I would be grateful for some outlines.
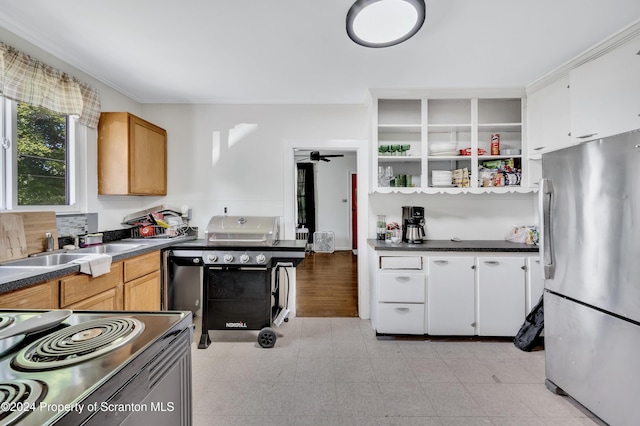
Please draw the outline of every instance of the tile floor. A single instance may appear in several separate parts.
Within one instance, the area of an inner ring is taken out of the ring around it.
[[[197,349],[197,343],[193,343],[193,402],[194,426],[227,425],[293,426],[320,425],[351,426],[414,425],[471,426],[480,425],[549,426],[554,425],[571,426],[600,424],[587,412],[566,398],[551,393],[544,385],[544,352],[523,353],[510,342],[482,341],[437,341],[405,339],[376,339],[369,321],[355,318],[293,318],[276,330],[278,339],[274,348],[262,349],[256,342],[257,331],[210,331],[213,342],[206,351]],[[193,338],[198,342],[200,335],[199,328]]]

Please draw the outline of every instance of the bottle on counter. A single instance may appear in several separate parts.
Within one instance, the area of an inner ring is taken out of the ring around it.
[[[376,225],[377,240],[381,240],[384,241],[386,237],[386,232],[387,228],[386,221],[386,216],[384,215],[378,215],[377,218],[377,227]]]
[[[52,235],[49,231],[45,234],[46,240],[46,251],[53,251],[54,247],[54,243]]]

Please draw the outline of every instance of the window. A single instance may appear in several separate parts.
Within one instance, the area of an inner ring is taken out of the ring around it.
[[[73,175],[73,118],[44,108],[16,102],[1,98],[3,111],[2,130],[3,149],[0,155],[4,172],[0,175],[2,196],[0,203],[2,208],[9,209],[31,206],[69,206],[74,204]]]

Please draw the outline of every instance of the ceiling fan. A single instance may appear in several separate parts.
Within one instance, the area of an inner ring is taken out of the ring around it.
[[[336,157],[344,157],[344,155],[342,154],[331,154],[321,155],[319,151],[314,151],[310,152],[310,160],[313,161],[321,161],[330,162],[329,158]]]

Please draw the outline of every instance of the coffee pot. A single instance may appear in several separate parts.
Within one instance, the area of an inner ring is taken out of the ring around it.
[[[405,228],[404,238],[407,243],[414,244],[419,244],[423,243],[425,236],[424,227],[419,223],[414,222],[414,220],[410,219],[407,224]]]
[[[424,208],[415,206],[403,206],[403,232],[402,236],[403,242],[414,244],[419,244],[423,243],[426,236],[425,229]]]

